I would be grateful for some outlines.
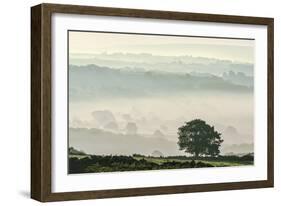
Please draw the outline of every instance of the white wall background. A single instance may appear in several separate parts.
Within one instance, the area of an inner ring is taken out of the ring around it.
[[[0,152],[1,156],[0,165],[0,201],[1,205],[40,205],[36,201],[29,199],[30,171],[30,52],[30,7],[37,4],[41,3],[41,1],[33,0],[26,1],[18,0],[1,1],[1,5],[0,60],[0,133]],[[230,206],[245,205],[280,205],[281,195],[281,129],[280,125],[281,85],[280,61],[281,57],[280,41],[281,35],[281,15],[279,1],[273,0],[168,0],[109,0],[105,1],[97,0],[83,0],[78,1],[72,0],[59,0],[55,1],[44,1],[51,3],[61,3],[133,8],[165,10],[208,13],[213,13],[237,15],[266,16],[275,18],[275,137],[275,188],[201,193],[124,198],[120,198],[101,200],[95,200],[47,203],[47,205],[106,205],[132,205],[136,206],[141,205],[159,205],[168,206],[177,204],[186,205],[226,205]]]

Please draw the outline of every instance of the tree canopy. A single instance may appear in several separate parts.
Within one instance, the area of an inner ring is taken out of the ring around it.
[[[189,122],[186,122],[182,127],[178,128],[178,143],[180,150],[184,150],[187,153],[194,155],[195,157],[199,157],[200,155],[211,156],[215,156],[219,155],[220,151],[219,149],[223,141],[219,132],[215,131],[214,127],[209,125],[204,121],[199,119],[196,119]]]

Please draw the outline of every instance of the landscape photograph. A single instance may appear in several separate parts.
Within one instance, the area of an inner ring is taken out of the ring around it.
[[[72,31],[68,32],[68,174],[135,171],[224,167],[242,167],[254,165],[254,51],[255,39],[240,39],[216,37],[205,37],[147,34],[137,34],[94,31]]]

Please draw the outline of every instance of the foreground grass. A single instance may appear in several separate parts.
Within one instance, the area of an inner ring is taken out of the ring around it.
[[[240,157],[236,156],[228,157],[223,157],[223,156],[211,158],[210,157],[194,159],[190,157],[181,156],[177,157],[155,157],[139,155],[127,156],[115,156],[107,155],[109,156],[75,154],[69,156],[69,173],[91,173],[104,172],[127,171],[152,170],[169,169],[195,168],[214,167],[242,166],[243,165],[253,165],[253,157]]]
[[[196,163],[201,162],[207,164],[209,164],[215,167],[219,167],[234,166],[252,165],[253,163],[253,161],[231,161],[213,160],[207,160],[209,161],[202,160],[198,160],[194,159]],[[182,162],[190,162],[193,160],[188,160],[173,158],[168,158],[168,159],[164,157],[134,157],[135,159],[140,160],[143,158],[144,159],[147,161],[156,163],[157,164],[162,164],[166,162],[172,162],[172,161],[184,163]]]

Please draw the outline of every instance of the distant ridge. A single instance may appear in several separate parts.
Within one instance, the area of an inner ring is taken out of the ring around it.
[[[70,65],[69,69],[70,93],[70,97],[72,100],[79,99],[92,99],[99,95],[99,97],[112,97],[112,95],[123,97],[154,96],[165,94],[168,92],[177,93],[189,91],[194,92],[206,92],[210,91],[225,92],[252,92],[254,88],[241,85],[234,84],[218,76],[213,75],[209,76],[205,75],[199,76],[199,75],[172,73],[167,73],[156,71],[139,71],[127,69],[113,69],[109,67],[103,67],[92,64],[85,66],[78,66]]]

